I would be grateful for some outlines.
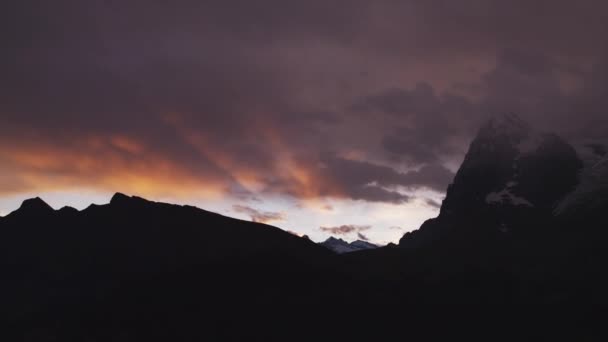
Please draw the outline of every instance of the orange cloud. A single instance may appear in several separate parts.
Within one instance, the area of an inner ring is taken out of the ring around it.
[[[359,164],[339,165],[338,171],[327,169],[336,166],[322,163],[320,156],[301,146],[294,145],[287,130],[281,129],[278,124],[260,115],[260,120],[250,124],[240,140],[235,142],[197,130],[188,125],[187,118],[179,114],[171,113],[162,117],[167,129],[171,130],[176,140],[162,142],[124,134],[95,134],[73,137],[69,141],[37,138],[25,141],[18,145],[8,139],[0,139],[0,161],[5,167],[0,172],[0,194],[79,189],[87,189],[111,192],[118,191],[148,197],[217,198],[232,194],[268,194],[289,195],[300,199],[311,200],[322,198],[350,198],[377,201],[386,200],[386,194],[368,194],[363,190],[353,188],[367,186],[359,183],[360,173],[371,172],[378,173],[372,166],[364,165],[362,170],[358,171]],[[250,150],[241,148],[250,143],[254,155],[246,155]],[[355,172],[354,181],[345,174]],[[172,144],[170,148],[165,148],[165,143]]]
[[[147,151],[143,154],[144,145],[131,138],[113,136],[109,138],[91,137],[75,140],[72,146],[60,146],[26,143],[18,146],[5,144],[0,145],[0,159],[11,166],[10,170],[11,182],[18,181],[19,186],[15,187],[2,181],[4,177],[0,177],[0,193],[14,193],[22,191],[38,191],[61,190],[76,188],[86,188],[115,191],[122,191],[145,196],[160,196],[167,195],[178,196],[217,197],[227,192],[227,185],[221,182],[219,178],[191,170],[164,156]]]
[[[316,198],[327,195],[338,197],[344,197],[344,192],[333,182],[319,172],[318,163],[314,158],[306,159],[296,157],[292,146],[287,144],[288,138],[283,136],[283,131],[277,128],[274,123],[268,120],[264,120],[262,115],[256,122],[251,123],[250,130],[256,132],[255,137],[242,137],[251,139],[272,153],[273,159],[271,163],[261,168],[246,164],[236,155],[217,146],[213,141],[203,134],[189,127],[184,121],[183,117],[176,113],[172,113],[163,117],[166,123],[173,127],[184,140],[198,151],[202,157],[211,160],[238,184],[251,192],[277,191],[283,193],[287,193],[302,198]],[[276,184],[280,184],[280,189],[273,188]]]
[[[256,129],[264,139],[276,156],[274,166],[274,174],[281,178],[281,183],[287,186],[286,191],[301,198],[316,198],[324,196],[343,197],[345,193],[339,186],[339,182],[333,182],[320,172],[319,163],[313,156],[309,159],[295,157],[293,150],[286,142],[288,140],[280,129],[275,128],[271,122],[267,122],[263,125],[258,123]]]

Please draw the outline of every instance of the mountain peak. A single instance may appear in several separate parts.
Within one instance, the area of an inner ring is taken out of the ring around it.
[[[18,210],[20,212],[25,212],[34,214],[49,213],[55,210],[45,202],[39,197],[35,197],[30,199],[24,200]]]
[[[338,242],[347,243],[346,241],[340,238],[336,238],[332,236],[331,236],[324,242]]]
[[[116,192],[112,197],[110,201],[110,204],[116,204],[123,203],[130,200],[132,198],[122,193]]]
[[[149,204],[153,203],[143,198],[135,196],[129,196],[122,193],[115,193],[112,197],[110,201],[110,206],[118,208],[129,208],[138,207]]]
[[[532,218],[537,219],[551,217],[555,205],[577,186],[582,163],[575,150],[570,144],[555,134],[541,134],[517,116],[509,114],[489,120],[481,129],[471,144],[463,162],[453,181],[449,186],[438,217],[428,221],[417,231],[411,234],[406,234],[402,240],[407,245],[416,235],[418,242],[429,241],[439,236],[453,234],[458,235],[464,228],[452,229],[457,221],[459,227],[474,227],[484,234],[488,232],[502,231],[507,227],[522,231],[533,228]],[[472,218],[471,213],[475,213],[475,222],[471,222]]]

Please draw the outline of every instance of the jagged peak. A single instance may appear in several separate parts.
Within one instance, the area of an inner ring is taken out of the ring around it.
[[[348,244],[349,243],[344,240],[340,238],[336,238],[332,236],[329,237],[329,238],[324,241],[327,242],[339,242]]]
[[[55,210],[39,197],[35,197],[30,199],[24,200],[18,210],[20,212],[24,212],[43,213],[52,212]]]
[[[544,132],[537,129],[516,114],[503,114],[490,117],[480,128],[473,142],[469,151],[475,154],[488,152],[493,154],[498,150],[505,151],[505,149],[514,151],[516,153],[515,157],[532,154],[538,151],[541,147],[555,144],[565,142],[561,137],[553,133]]]
[[[19,210],[26,210],[47,211],[54,211],[54,209],[39,197],[35,197],[33,198],[27,199],[23,202],[19,208]]]
[[[153,203],[143,198],[135,196],[129,196],[119,192],[116,192],[112,197],[110,201],[110,205],[113,206],[123,206],[136,204]]]
[[[127,201],[131,199],[131,197],[119,192],[116,192],[112,197],[110,201],[110,204],[115,204]]]

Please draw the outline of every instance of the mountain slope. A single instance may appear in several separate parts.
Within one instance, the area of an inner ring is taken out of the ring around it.
[[[102,252],[107,246],[114,245],[113,253],[125,253],[125,257],[136,256],[127,249],[137,245],[138,251],[153,254],[168,260],[179,258],[198,258],[196,262],[264,253],[271,251],[306,258],[314,258],[326,254],[324,250],[308,240],[299,238],[276,227],[229,218],[193,207],[151,202],[141,198],[115,194],[108,205],[93,205],[80,212],[70,208],[65,208],[55,211],[39,198],[26,200],[20,208],[7,216],[3,222],[3,241],[22,239],[31,241],[44,234],[48,239],[40,242],[49,245],[71,245],[70,248],[90,248]],[[124,250],[118,248],[117,243],[125,246]]]
[[[39,199],[25,201],[21,208],[0,220],[0,271],[4,280],[0,285],[0,320],[6,324],[0,333],[2,340],[21,340],[26,333],[30,341],[71,340],[92,340],[113,341],[121,338],[131,341],[161,341],[186,339],[205,340],[207,335],[216,340],[237,339],[259,335],[284,339],[296,320],[316,307],[341,285],[340,274],[332,267],[335,255],[322,246],[270,226],[233,219],[192,207],[150,202],[143,199],[116,194],[109,205],[93,205],[82,211],[66,208],[55,211]],[[262,320],[275,320],[282,327],[271,332],[263,332]],[[280,315],[292,305],[299,308],[289,319]],[[270,311],[264,315],[256,314],[260,302]],[[229,329],[236,319],[244,330]],[[314,300],[302,295],[307,292],[316,293]],[[316,289],[321,286],[327,289],[328,293]]]

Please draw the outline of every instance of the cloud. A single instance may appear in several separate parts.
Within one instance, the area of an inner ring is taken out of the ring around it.
[[[428,199],[428,198],[424,200],[425,204],[434,208],[440,209],[441,207],[441,203],[436,201],[432,199]]]
[[[253,222],[264,223],[269,223],[274,222],[283,221],[287,218],[284,213],[274,212],[264,212],[247,206],[241,205],[233,205],[233,210],[238,213],[248,214]],[[299,234],[293,233],[297,236]]]
[[[565,1],[406,1],[318,0],[288,2],[276,0],[176,1],[169,3],[59,0],[51,2],[20,2],[0,14],[6,29],[0,32],[4,47],[0,62],[0,153],[0,195],[70,188],[120,191],[147,196],[188,195],[259,197],[269,195],[292,196],[306,199],[327,197],[375,202],[406,203],[422,188],[443,193],[454,175],[445,167],[460,161],[480,122],[495,112],[513,111],[543,129],[556,130],[570,138],[601,139],[608,136],[607,108],[608,74],[607,45],[602,39],[608,33],[607,2],[597,0]],[[359,158],[345,158],[355,151]]]
[[[340,225],[342,226],[324,227],[320,227],[319,229],[324,232],[328,232],[335,235],[347,235],[353,233],[358,233],[371,229],[371,226],[363,225],[364,226],[354,225]]]
[[[357,235],[358,239],[364,241],[369,241],[369,238],[365,235],[360,232],[358,232]]]
[[[584,146],[588,147],[595,155],[602,157],[608,154],[608,147],[605,146],[600,144],[594,143],[590,143]]]
[[[351,160],[333,156],[326,156],[322,159],[326,167],[323,171],[327,178],[333,179],[338,186],[345,191],[348,196],[354,199],[360,199],[368,201],[376,201],[398,203],[407,202],[411,197],[395,190],[399,187],[414,189],[426,188],[440,192],[445,191],[445,185],[453,179],[454,174],[442,165],[426,165],[417,170],[406,172],[400,172],[390,167],[363,161]]]
[[[415,165],[434,163],[440,163],[443,156],[461,153],[462,146],[454,146],[455,141],[460,144],[464,137],[471,136],[484,116],[478,105],[470,99],[462,95],[458,95],[448,92],[439,94],[429,83],[419,83],[410,89],[398,88],[391,88],[369,95],[357,100],[358,104],[354,105],[355,110],[372,115],[384,115],[384,119],[394,122],[394,126],[386,132],[380,143],[390,158],[403,161]]]

